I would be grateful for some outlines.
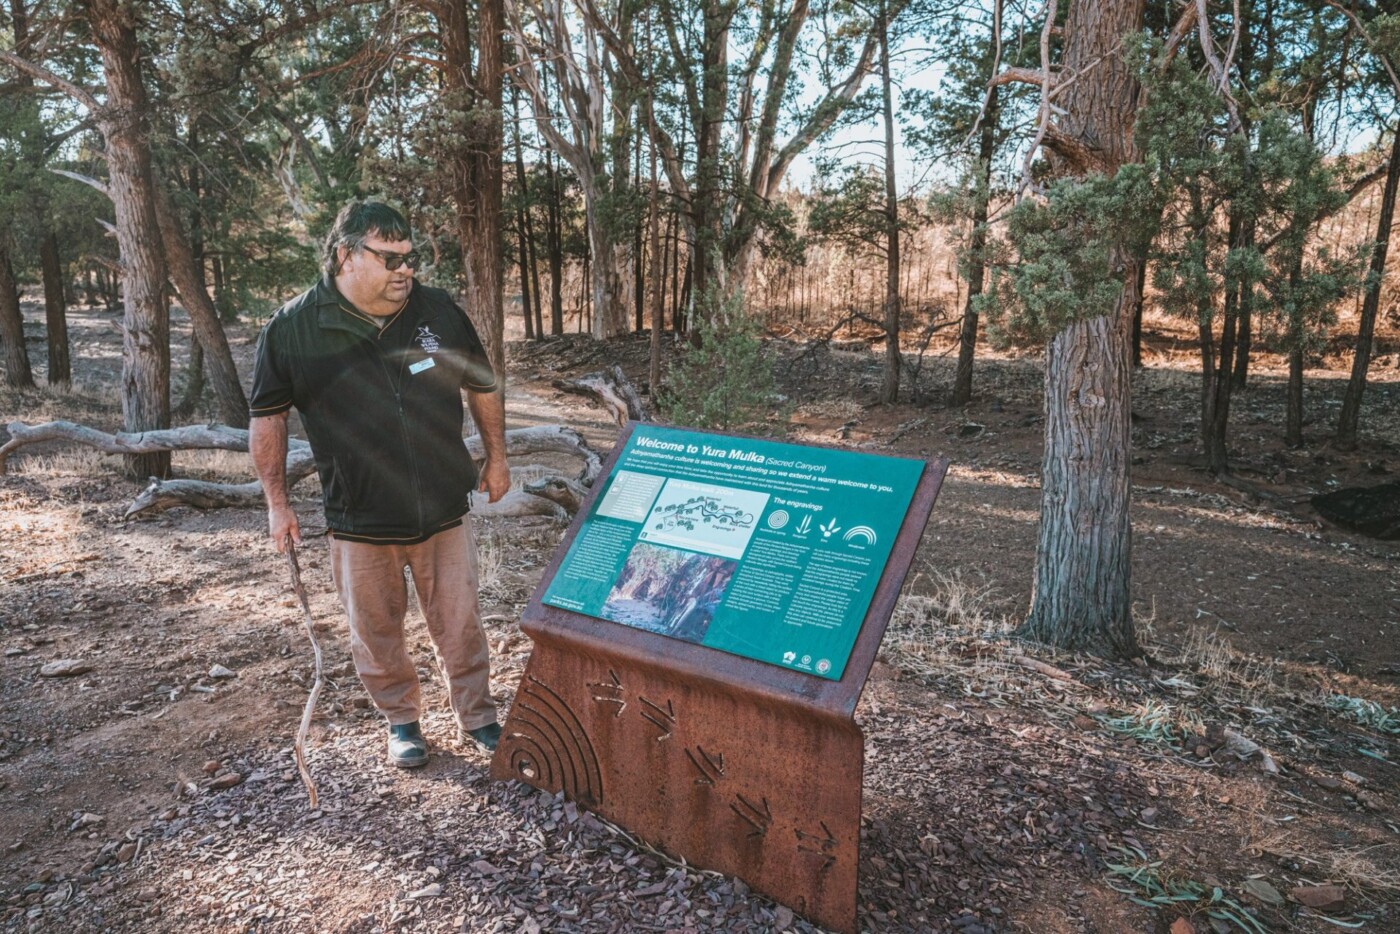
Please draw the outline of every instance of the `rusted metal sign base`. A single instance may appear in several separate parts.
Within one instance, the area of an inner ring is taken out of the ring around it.
[[[538,637],[491,768],[493,777],[517,779],[564,795],[690,862],[743,877],[749,885],[829,928],[854,931],[863,756],[863,736],[852,719],[817,715],[804,705],[695,679],[678,680],[664,667],[602,656],[588,648]]]
[[[695,865],[731,874],[826,928],[855,932],[864,739],[852,716],[947,468],[946,460],[927,464],[841,679],[834,682],[541,604],[540,599],[579,527],[576,521],[522,617],[522,627],[535,644],[492,763],[492,777],[519,780],[569,798]]]

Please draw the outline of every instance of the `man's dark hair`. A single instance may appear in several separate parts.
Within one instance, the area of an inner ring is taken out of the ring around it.
[[[369,236],[377,234],[383,240],[394,241],[411,240],[411,227],[402,214],[392,207],[382,202],[356,200],[346,204],[339,212],[325,242],[323,250],[323,271],[332,278],[339,272],[338,249],[344,246],[349,253],[360,250]]]

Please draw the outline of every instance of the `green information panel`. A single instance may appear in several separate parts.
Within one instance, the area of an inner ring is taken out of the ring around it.
[[[637,425],[544,596],[545,604],[839,681],[923,469],[923,461],[641,425]]]

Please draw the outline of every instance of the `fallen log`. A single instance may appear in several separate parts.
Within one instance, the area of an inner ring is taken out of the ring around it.
[[[135,433],[109,433],[67,421],[58,421],[32,426],[16,421],[7,426],[10,438],[0,449],[0,474],[4,474],[8,456],[20,447],[45,441],[64,440],[92,447],[109,454],[139,454],[173,450],[215,449],[247,452],[249,431],[222,425],[196,425]],[[508,457],[548,452],[566,453],[579,458],[585,464],[579,480],[589,484],[601,472],[602,458],[576,430],[562,426],[534,426],[505,432]],[[304,440],[289,438],[288,474],[298,473],[297,480],[306,474],[300,470],[304,462],[310,464],[310,447]],[[485,450],[478,435],[463,439],[472,457],[478,460],[485,459]]]
[[[8,425],[9,439],[0,449],[0,474],[4,473],[7,456],[22,446],[46,441],[67,440],[112,454],[150,453],[155,451],[210,449],[248,451],[248,431],[221,425],[197,425],[137,433],[109,433],[67,421],[56,421],[34,426],[15,421]],[[239,484],[184,479],[162,480],[153,478],[123,513],[128,518],[185,505],[200,509],[236,507],[259,508],[264,505],[262,485],[256,480]],[[559,478],[560,484],[588,485],[601,473],[602,459],[578,431],[564,426],[536,426],[506,431],[506,456],[517,457],[541,453],[565,453],[581,459],[584,466],[576,482]],[[546,515],[557,519],[568,516],[559,501],[517,489],[493,505],[479,497],[476,510],[482,515],[505,516]],[[286,468],[288,488],[316,471],[309,443],[289,438]],[[485,458],[485,449],[478,435],[463,439],[470,455],[477,460]]]
[[[575,380],[560,379],[553,381],[553,385],[560,390],[593,398],[607,410],[619,426],[625,426],[629,420],[647,421],[648,417],[639,395],[618,366],[614,365],[602,372],[588,374]]]
[[[551,476],[538,479],[524,484],[523,489],[530,494],[550,500],[562,507],[571,515],[576,513],[588,491],[584,485],[563,477]]]
[[[560,520],[567,520],[570,516],[561,506],[545,498],[517,489],[509,492],[495,503],[488,502],[484,494],[475,496],[470,515],[487,518],[516,518],[534,515],[541,515]]]
[[[150,482],[126,508],[123,518],[130,518],[147,513],[159,512],[178,506],[189,506],[199,509],[237,507],[254,508],[264,506],[263,489],[259,481],[242,484],[229,484],[185,479],[167,480],[152,477]]]
[[[33,426],[17,421],[6,426],[10,437],[0,449],[0,474],[5,474],[8,457],[13,451],[31,444],[57,440],[65,440],[95,448],[107,454],[141,454],[172,450],[217,449],[235,451],[248,451],[248,431],[218,424],[194,425],[152,431],[109,433],[67,421],[60,420]],[[310,448],[304,441],[290,439],[288,451]]]
[[[509,430],[505,432],[508,457],[516,457],[528,454],[555,452],[573,455],[584,462],[584,468],[577,480],[588,485],[602,472],[602,458],[578,431],[564,426],[554,425],[544,425]],[[465,439],[471,457],[479,461],[485,458],[485,449],[477,434]]]

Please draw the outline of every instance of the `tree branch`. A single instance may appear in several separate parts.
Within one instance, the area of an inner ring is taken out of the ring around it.
[[[104,109],[91,92],[39,65],[28,61],[9,51],[0,50],[0,61],[19,71],[59,89],[77,101],[89,110],[96,113]]]

